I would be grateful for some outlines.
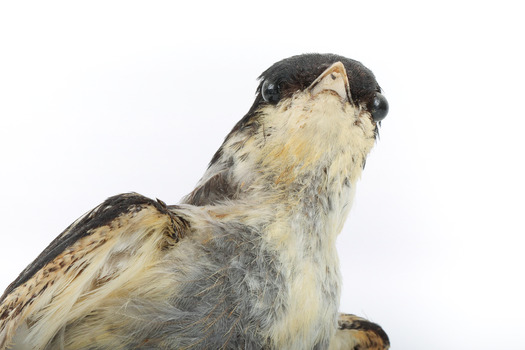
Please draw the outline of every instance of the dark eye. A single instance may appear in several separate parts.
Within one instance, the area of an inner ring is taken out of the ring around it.
[[[278,84],[275,84],[266,80],[265,80],[262,86],[261,90],[263,99],[267,102],[273,104],[277,104],[279,101],[281,96],[280,95],[280,90]]]
[[[385,97],[381,94],[377,92],[376,92],[370,106],[369,105],[369,110],[372,116],[374,121],[378,122],[384,119],[388,113],[389,107],[388,102]]]

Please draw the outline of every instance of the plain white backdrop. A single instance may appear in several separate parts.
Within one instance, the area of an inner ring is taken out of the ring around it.
[[[4,289],[39,252],[71,222],[109,196],[130,190],[174,204],[194,187],[223,138],[252,105],[258,75],[275,61],[304,52],[331,52],[357,59],[373,70],[390,103],[390,113],[383,122],[378,143],[371,154],[359,185],[353,210],[338,243],[344,279],[341,310],[367,317],[381,324],[390,336],[393,349],[524,349],[525,315],[524,160],[525,142],[523,20],[518,2],[452,1],[350,1],[178,2],[151,1],[27,2],[1,2],[0,8],[0,289]]]

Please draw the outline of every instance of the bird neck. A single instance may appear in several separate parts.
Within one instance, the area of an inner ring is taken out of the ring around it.
[[[281,172],[273,174],[270,188],[266,197],[261,196],[262,200],[262,206],[267,206],[274,209],[276,213],[276,222],[280,222],[279,227],[283,230],[276,230],[275,235],[283,235],[279,238],[273,236],[272,241],[278,242],[286,237],[295,235],[299,237],[298,241],[308,250],[314,250],[335,249],[335,240],[342,229],[349,212],[355,191],[355,184],[342,172],[331,169],[332,165],[327,165],[316,169],[304,170],[297,174],[296,169],[285,169]],[[257,198],[257,189],[262,186],[254,182],[255,192]]]
[[[292,231],[315,236],[322,236],[326,239],[334,239],[341,230],[350,208],[355,189],[355,184],[361,172],[361,160],[349,153],[339,152],[336,156],[319,158],[314,162],[287,159],[285,163],[271,160],[252,162],[248,159],[223,159],[211,165],[194,191],[182,201],[191,205],[220,207],[230,211],[234,207],[254,208],[265,220],[287,222]],[[263,216],[266,208],[269,212]]]

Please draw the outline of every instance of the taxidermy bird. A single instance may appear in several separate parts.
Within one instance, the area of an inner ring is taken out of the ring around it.
[[[194,190],[175,206],[134,193],[115,195],[81,217],[60,234],[7,288],[0,300],[0,349],[362,349],[385,349],[389,347],[388,337],[379,326],[356,316],[338,313],[341,283],[336,241],[350,210],[357,182],[378,133],[378,124],[387,115],[388,105],[371,71],[356,61],[332,54],[305,54],[279,61],[262,73],[254,104],[227,136]]]

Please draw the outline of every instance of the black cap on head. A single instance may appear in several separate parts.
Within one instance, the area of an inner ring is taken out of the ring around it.
[[[350,84],[350,88],[352,99],[356,103],[372,107],[374,98],[381,90],[372,72],[359,62],[345,57],[333,54],[304,54],[295,56],[279,61],[263,72],[259,78],[261,82],[257,90],[258,95],[261,95],[266,102],[274,104],[279,102],[280,99],[291,97],[296,91],[303,90],[309,86],[320,74],[334,63],[341,62],[345,67]]]

